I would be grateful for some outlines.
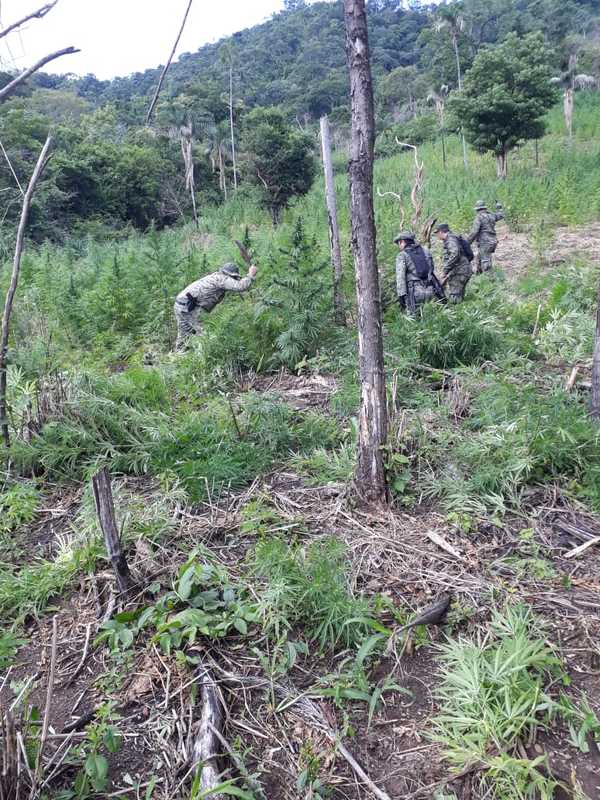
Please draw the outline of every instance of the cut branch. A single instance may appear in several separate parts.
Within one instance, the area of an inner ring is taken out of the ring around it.
[[[32,75],[48,63],[56,59],[65,55],[78,53],[80,50],[73,47],[67,47],[46,56],[41,59],[35,64],[27,69],[8,84],[4,88],[0,90],[0,102],[4,100],[8,97],[25,81]]]
[[[96,508],[108,555],[115,571],[120,592],[127,592],[131,587],[133,582],[126,559],[122,551],[120,538],[116,523],[113,498],[108,468],[104,467],[92,477],[92,486]]]
[[[35,11],[30,13],[24,17],[8,26],[8,27],[0,31],[0,39],[5,37],[12,32],[16,30],[32,19],[41,19],[57,4],[58,0],[54,0],[44,5]]]
[[[180,29],[166,64],[162,71],[153,97],[147,113],[146,122],[147,126],[150,123],[153,113],[155,107],[159,97],[165,77],[170,66],[185,27],[189,13],[193,0],[189,0],[183,19]]]
[[[3,440],[6,448],[10,448],[10,440],[7,407],[7,357],[11,315],[19,277],[25,230],[26,229],[32,198],[37,184],[43,172],[48,160],[48,156],[52,142],[52,138],[48,136],[40,154],[23,199],[21,214],[17,234],[11,279],[5,302],[0,335],[0,424]]]
[[[337,204],[331,150],[331,140],[328,116],[323,116],[320,120],[320,125],[327,211],[328,212],[331,258],[333,273],[333,304],[336,324],[342,326],[346,325],[342,287],[342,261],[337,212]]]

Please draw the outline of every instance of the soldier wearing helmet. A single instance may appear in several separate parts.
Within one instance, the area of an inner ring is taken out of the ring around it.
[[[251,287],[257,273],[257,269],[255,265],[250,266],[247,277],[241,278],[239,269],[236,264],[230,262],[225,264],[216,272],[209,274],[190,284],[178,294],[174,306],[174,311],[177,323],[177,338],[175,349],[179,351],[183,350],[190,336],[199,333],[201,329],[201,315],[211,312],[224,298],[227,292],[243,293]]]

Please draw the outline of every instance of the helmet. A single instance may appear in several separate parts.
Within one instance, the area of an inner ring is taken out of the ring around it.
[[[415,236],[412,232],[408,231],[401,231],[393,240],[395,244],[399,243],[401,241],[415,241]]]
[[[449,232],[450,228],[448,224],[446,223],[441,223],[440,225],[439,223],[435,229],[435,233],[442,232]]]
[[[221,267],[219,271],[227,276],[239,279],[240,275],[239,267],[235,263],[229,262]]]
[[[481,200],[476,203],[474,207],[476,211],[482,210],[486,210],[487,208],[487,204],[482,200]]]

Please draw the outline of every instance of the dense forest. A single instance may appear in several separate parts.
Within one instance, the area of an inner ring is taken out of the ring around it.
[[[39,241],[48,238],[63,242],[72,235],[98,234],[103,229],[163,227],[192,215],[180,142],[189,139],[194,165],[194,187],[199,206],[222,202],[238,177],[247,196],[265,195],[265,187],[255,171],[265,157],[252,152],[252,129],[261,117],[269,128],[274,109],[285,119],[291,162],[296,151],[315,151],[319,116],[329,114],[335,143],[343,149],[348,140],[348,84],[344,59],[342,6],[338,1],[309,4],[293,3],[266,23],[181,57],[170,68],[152,124],[145,125],[146,112],[159,77],[160,68],[109,81],[39,73],[2,107],[0,136],[18,178],[24,180],[50,125],[61,145],[48,171],[34,207],[31,234]],[[581,0],[470,0],[438,8],[415,5],[410,11],[394,0],[375,0],[368,5],[380,155],[394,153],[396,136],[415,145],[455,131],[458,123],[442,109],[457,84],[457,57],[464,75],[481,47],[502,42],[511,31],[523,35],[541,31],[556,77],[568,72],[570,59],[576,57],[578,73],[600,80],[600,56],[594,3]],[[17,214],[19,192],[5,159],[0,166],[0,178],[10,194],[4,224],[8,228]],[[310,185],[310,164],[305,178],[290,176],[281,203]],[[282,176],[273,175],[264,200],[268,206]],[[236,140],[240,151],[234,180],[233,156]],[[6,73],[0,77],[0,88],[12,77]]]
[[[0,83],[0,404],[0,800],[226,800],[595,800],[599,796],[600,710],[600,16],[597,0],[468,0],[431,5],[384,0],[290,1],[267,22],[182,56],[169,67],[153,108],[162,67],[109,81],[37,72],[4,99],[14,73],[2,74]],[[429,250],[424,287],[440,286],[412,310],[402,289],[404,248],[412,235]],[[199,282],[217,297],[180,348],[182,302],[189,316]],[[496,240],[482,269],[482,238],[472,237],[473,262],[464,243],[484,205]],[[447,233],[463,270],[463,296],[451,297]],[[368,461],[382,468],[377,495],[361,470]]]

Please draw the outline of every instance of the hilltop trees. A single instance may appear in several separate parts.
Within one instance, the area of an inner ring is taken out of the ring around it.
[[[312,141],[308,136],[290,125],[282,111],[275,109],[265,109],[259,108],[247,115],[244,121],[242,139],[247,179],[260,188],[264,204],[270,209],[274,225],[278,222],[282,210],[294,195],[303,195],[310,189],[315,173],[315,166]]]
[[[533,33],[521,38],[511,33],[501,45],[481,49],[465,78],[463,91],[452,97],[450,103],[455,120],[460,120],[468,140],[479,152],[491,151],[496,155],[498,177],[504,178],[507,174],[507,160],[509,152],[523,141],[540,138],[545,130],[543,115],[557,100],[557,91],[551,82],[551,71],[548,59],[548,52],[542,35]]]

